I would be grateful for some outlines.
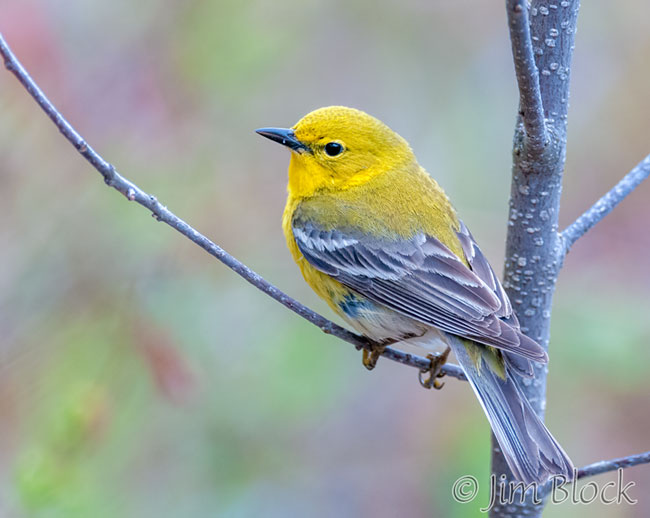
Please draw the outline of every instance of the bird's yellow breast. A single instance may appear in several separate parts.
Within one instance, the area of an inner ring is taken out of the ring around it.
[[[298,265],[303,276],[308,285],[315,291],[318,296],[325,300],[332,309],[339,315],[344,316],[341,311],[340,304],[350,292],[349,289],[328,275],[321,272],[309,264],[300,251],[295,240],[292,228],[292,223],[293,215],[302,200],[295,198],[289,197],[283,214],[283,230],[287,243],[287,245],[294,260]]]
[[[454,210],[441,188],[416,162],[411,168],[396,170],[365,173],[363,182],[358,175],[354,184],[331,190],[323,189],[305,197],[301,190],[296,191],[289,184],[289,194],[283,217],[283,229],[289,249],[305,280],[316,293],[325,300],[337,313],[341,314],[339,304],[351,291],[339,282],[310,265],[299,250],[293,234],[292,223],[295,215],[298,211],[301,219],[309,221],[326,230],[353,230],[357,234],[390,240],[407,239],[420,232],[436,237],[458,256],[465,260],[461,245],[456,233],[460,225]],[[300,167],[300,162],[292,158],[292,168]]]

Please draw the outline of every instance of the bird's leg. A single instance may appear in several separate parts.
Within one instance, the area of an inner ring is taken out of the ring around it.
[[[362,364],[369,370],[373,370],[375,367],[379,358],[387,347],[396,343],[416,337],[421,335],[414,333],[409,333],[399,338],[390,338],[380,341],[375,341],[371,342],[371,350],[363,348]]]
[[[425,388],[429,389],[434,388],[438,390],[444,386],[444,382],[439,381],[439,378],[444,377],[445,373],[440,371],[447,360],[450,352],[450,348],[448,345],[444,352],[435,354],[431,353],[427,355],[427,358],[431,360],[431,364],[429,368],[421,369],[419,375],[419,383]],[[429,374],[428,378],[424,378],[425,374]]]

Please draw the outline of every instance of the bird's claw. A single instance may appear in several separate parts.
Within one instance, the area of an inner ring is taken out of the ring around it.
[[[373,370],[376,366],[378,359],[382,355],[388,344],[374,343],[371,350],[363,349],[362,364],[369,370]]]
[[[398,338],[388,338],[382,341],[374,342],[375,341],[370,342],[371,346],[371,349],[363,349],[362,363],[369,370],[373,370],[375,367],[380,356],[382,356],[387,347],[392,345],[421,335],[414,333],[408,333]]]
[[[445,384],[438,379],[445,376],[445,373],[441,371],[448,358],[451,349],[448,346],[444,352],[435,354],[431,353],[426,356],[431,362],[430,367],[421,369],[419,373],[419,383],[425,388],[429,389],[433,388],[440,390]],[[428,378],[423,377],[427,374],[429,374]]]

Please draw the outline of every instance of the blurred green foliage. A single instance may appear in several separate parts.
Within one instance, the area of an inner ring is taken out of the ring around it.
[[[467,385],[451,380],[439,394],[420,390],[413,370],[385,362],[368,375],[353,348],[323,334],[237,278],[202,251],[102,185],[101,179],[65,142],[8,73],[0,75],[0,354],[0,516],[60,517],[337,516],[476,516],[489,499],[485,484],[470,505],[453,502],[450,489],[457,478],[468,473],[487,481],[490,431]],[[330,311],[304,285],[285,248],[280,228],[288,155],[252,133],[257,126],[289,126],[309,110],[332,103],[356,106],[383,119],[410,141],[423,165],[442,183],[495,267],[502,263],[516,94],[502,5],[436,1],[319,2],[209,1],[166,2],[6,0],[0,4],[0,29],[39,84],[90,143],[122,172],[208,236],[288,292],[328,316]],[[645,184],[572,250],[560,279],[554,308],[547,421],[577,465],[647,450],[650,343],[648,188]],[[648,152],[648,4],[599,1],[583,4],[574,62],[567,171],[561,221],[567,224]],[[648,516],[648,467],[626,471],[626,478],[636,482],[637,506],[549,505],[545,516]]]

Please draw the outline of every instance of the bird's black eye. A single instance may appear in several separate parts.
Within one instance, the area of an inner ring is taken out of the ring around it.
[[[328,156],[333,157],[339,155],[343,150],[343,145],[337,142],[330,142],[326,144],[324,148],[325,152]]]

